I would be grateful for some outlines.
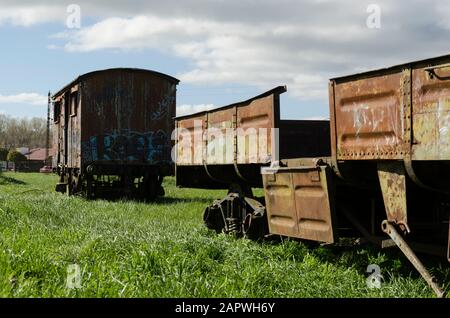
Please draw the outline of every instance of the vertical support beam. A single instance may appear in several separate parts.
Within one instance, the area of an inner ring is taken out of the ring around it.
[[[49,90],[48,94],[48,98],[47,117],[46,138],[46,142],[45,159],[44,165],[48,165],[47,161],[48,161],[49,156],[50,138],[50,116],[51,98],[51,93]]]
[[[272,146],[271,153],[271,165],[274,166],[279,166],[280,157],[279,152],[280,147],[279,146],[280,139],[279,138],[279,128],[277,127],[271,129],[271,148]]]
[[[403,232],[410,232],[407,222],[407,209],[406,186],[406,173],[402,162],[381,162],[377,164],[379,180],[388,221],[399,225]]]

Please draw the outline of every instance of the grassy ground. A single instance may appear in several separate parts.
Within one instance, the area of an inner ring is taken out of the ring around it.
[[[165,181],[166,197],[155,203],[88,201],[75,197],[69,197],[53,192],[56,177],[50,175],[7,173],[0,176],[0,297],[434,297],[432,292],[402,255],[395,250],[380,251],[367,247],[309,247],[297,241],[268,242],[260,243],[214,234],[203,227],[201,215],[204,207],[214,199],[224,196],[225,191],[208,191],[176,188],[172,177]],[[365,270],[370,263],[379,265],[384,278],[380,289],[367,289]],[[67,267],[76,263],[81,271],[81,289],[67,288]],[[450,275],[448,264],[430,261],[431,271],[442,282],[448,282]]]

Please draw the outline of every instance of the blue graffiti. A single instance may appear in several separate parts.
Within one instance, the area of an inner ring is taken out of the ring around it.
[[[160,119],[167,115],[170,108],[175,102],[175,97],[173,93],[169,92],[158,104],[156,110],[152,112],[151,116],[151,120],[155,121]]]
[[[167,133],[162,130],[155,131],[151,131],[144,133],[130,131],[114,132],[90,137],[88,142],[84,142],[82,145],[83,160],[90,161],[124,161],[152,163],[161,162],[166,162],[170,161],[170,157],[171,145]]]

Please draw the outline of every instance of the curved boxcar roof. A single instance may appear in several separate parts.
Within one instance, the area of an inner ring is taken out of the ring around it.
[[[135,68],[112,68],[108,69],[100,70],[90,72],[79,76],[71,82],[65,86],[52,96],[54,98],[60,95],[70,88],[87,78],[97,76],[108,72],[121,71],[125,72],[142,73],[148,73],[165,79],[173,83],[178,84],[180,80],[166,74],[150,70]]]

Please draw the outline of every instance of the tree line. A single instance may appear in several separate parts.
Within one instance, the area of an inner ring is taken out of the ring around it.
[[[15,118],[4,114],[0,114],[0,148],[6,149],[8,151],[16,148],[23,147],[31,149],[36,148],[46,148],[47,120],[42,118]]]

